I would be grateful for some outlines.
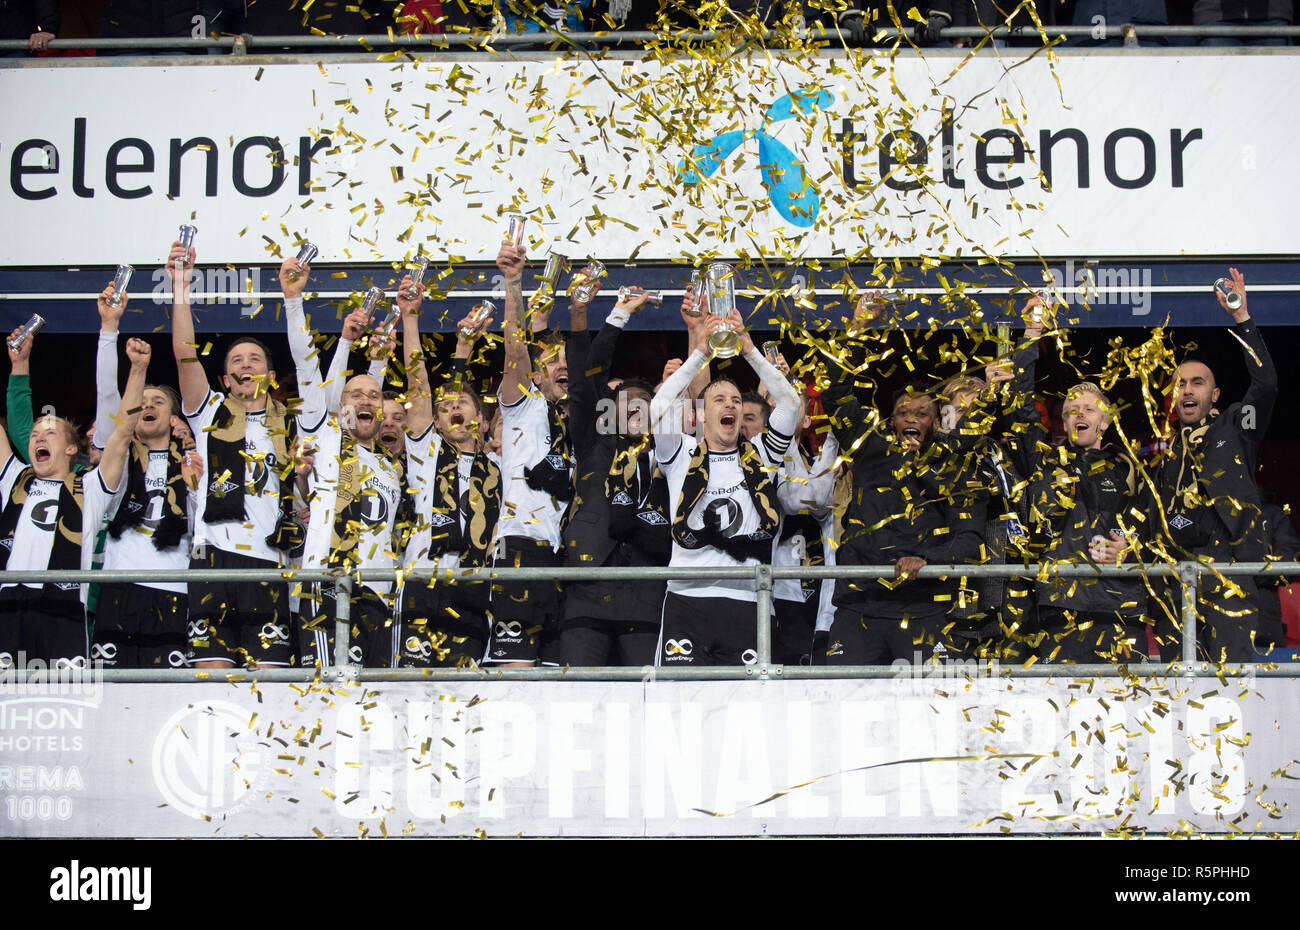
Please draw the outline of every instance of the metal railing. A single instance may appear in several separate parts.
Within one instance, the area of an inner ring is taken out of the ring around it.
[[[543,47],[622,47],[669,41],[674,45],[708,42],[729,34],[710,31],[681,31],[670,34],[647,31],[618,31],[506,34],[492,35],[486,32],[419,36],[395,34],[337,35],[228,35],[217,37],[51,39],[47,46],[52,50],[91,50],[113,52],[147,52],[174,51],[181,54],[222,52],[238,56],[293,49],[366,52],[376,49],[417,49],[422,52],[508,49],[525,46],[531,51]],[[1135,47],[1144,39],[1255,38],[1300,38],[1300,26],[1179,26],[1125,23],[1105,26],[1105,36],[1122,39],[1125,46]],[[1033,26],[998,27],[988,30],[978,27],[951,27],[941,30],[941,41],[956,39],[1034,40],[1043,37]],[[1054,26],[1043,30],[1048,39],[1096,39],[1098,26]],[[872,30],[872,38],[885,42],[901,41],[906,44],[916,39],[916,29],[898,29],[891,26]],[[816,28],[802,34],[806,40],[836,46],[844,42],[841,34]],[[781,48],[789,44],[793,36],[787,31],[770,30],[763,35],[766,47]],[[25,51],[28,47],[26,39],[0,40],[0,51]],[[36,59],[57,65],[62,59]]]
[[[489,583],[495,581],[555,581],[754,580],[758,659],[753,665],[692,668],[609,667],[567,668],[373,669],[346,664],[350,634],[350,597],[335,597],[335,665],[321,669],[117,669],[65,670],[73,677],[99,675],[107,682],[313,681],[550,680],[741,680],[895,678],[901,674],[897,666],[788,666],[772,664],[770,620],[774,581],[803,578],[856,580],[893,577],[894,566],[846,566],[817,567],[761,565],[711,568],[633,567],[488,568],[455,570],[416,569],[401,575],[407,583]],[[1179,662],[1137,663],[1122,666],[1123,675],[1147,677],[1300,677],[1300,663],[1263,662],[1220,664],[1197,660],[1197,600],[1203,575],[1300,575],[1300,561],[1216,564],[1187,561],[1130,565],[1054,564],[1047,567],[1047,578],[1149,577],[1176,578],[1183,595],[1179,619],[1182,653]],[[226,582],[330,582],[345,596],[362,581],[393,581],[394,571],[371,569],[346,575],[326,570],[266,569],[184,569],[145,571],[0,571],[0,583],[118,583],[202,580],[210,576]],[[1114,677],[1122,668],[1113,663],[1011,666],[976,662],[974,675],[1016,677]],[[984,564],[980,565],[927,565],[917,574],[919,579],[1044,577],[1040,564]]]

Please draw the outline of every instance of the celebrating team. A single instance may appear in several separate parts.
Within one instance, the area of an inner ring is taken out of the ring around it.
[[[0,666],[26,660],[119,667],[325,666],[343,660],[368,667],[703,665],[754,663],[758,655],[755,582],[735,579],[615,580],[593,577],[561,586],[546,569],[830,565],[892,567],[892,576],[776,582],[772,623],[773,662],[854,665],[969,657],[1084,663],[1179,657],[1179,586],[1154,573],[1058,575],[1057,567],[1209,559],[1222,563],[1295,555],[1286,517],[1265,505],[1255,481],[1256,454],[1277,394],[1276,370],[1246,308],[1244,278],[1234,269],[1224,306],[1241,346],[1251,385],[1242,401],[1221,411],[1214,372],[1195,359],[1178,366],[1172,411],[1177,427],[1167,456],[1145,468],[1109,439],[1117,411],[1097,383],[1071,387],[1062,410],[1067,440],[1051,445],[1034,404],[1035,361],[1050,309],[1031,299],[1019,345],[978,374],[902,389],[883,413],[861,402],[850,370],[822,373],[820,390],[791,382],[787,366],[755,349],[739,317],[700,312],[703,296],[688,288],[682,307],[691,353],[666,364],[661,385],[614,377],[614,349],[649,294],[627,287],[593,338],[587,316],[600,279],[570,290],[570,332],[549,330],[549,299],[524,299],[524,249],[507,239],[496,260],[505,280],[503,363],[495,418],[474,388],[473,347],[492,321],[479,313],[462,320],[445,378],[420,337],[424,284],[408,275],[401,282],[390,321],[374,328],[368,311],[349,314],[324,374],[302,297],[312,269],[291,258],[279,270],[298,397],[281,398],[269,348],[245,335],[227,347],[216,391],[203,365],[188,296],[194,250],[174,242],[167,265],[173,281],[172,335],[180,388],[146,385],[149,344],[129,339],[126,389],[118,395],[117,326],[125,306],[109,286],[102,295],[95,469],[77,471],[78,433],[66,420],[44,416],[32,425],[25,464],[0,434],[0,569],[209,568],[205,580],[99,584],[91,628],[86,625],[87,585],[8,583],[0,587]],[[1196,594],[1202,655],[1214,661],[1251,661],[1268,625],[1267,593],[1254,578],[1217,575]],[[744,394],[726,366],[710,375],[710,353],[726,330],[763,390]],[[352,583],[242,580],[229,572],[253,568],[367,573]],[[1032,567],[1027,577],[998,580],[963,574],[959,566],[1005,562]],[[470,580],[461,572],[486,566],[542,569],[523,579]],[[873,302],[865,298],[843,346],[869,345]],[[33,339],[9,347],[14,377],[25,377]],[[335,638],[335,616],[345,595],[350,628],[345,652]],[[365,375],[348,371],[350,353],[363,345],[372,365]],[[830,426],[813,429],[818,404]]]

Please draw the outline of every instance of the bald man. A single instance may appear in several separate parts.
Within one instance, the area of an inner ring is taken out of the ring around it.
[[[1263,340],[1248,314],[1244,276],[1233,267],[1230,287],[1243,298],[1237,310],[1230,309],[1223,294],[1215,292],[1220,305],[1234,320],[1233,334],[1241,344],[1251,383],[1242,401],[1219,411],[1220,391],[1213,371],[1201,361],[1189,360],[1178,366],[1173,404],[1178,426],[1170,456],[1161,465],[1154,479],[1159,502],[1153,528],[1162,534],[1169,556],[1180,560],[1210,556],[1215,562],[1261,561],[1268,549],[1261,516],[1262,500],[1255,478],[1259,445],[1271,419],[1278,392],[1276,371]],[[1258,614],[1254,579],[1235,575],[1229,583],[1204,575],[1198,607],[1198,642],[1202,657],[1212,661],[1247,662],[1254,658],[1253,640]],[[1157,618],[1163,652],[1181,644],[1176,600],[1168,597]]]
[[[338,567],[349,571],[398,568],[397,553],[402,552],[400,530],[410,522],[403,461],[380,442],[384,415],[382,386],[371,373],[345,378],[346,350],[339,350],[326,380],[321,376],[301,295],[309,271],[290,258],[281,268],[289,346],[296,366],[301,400],[297,415],[299,440],[298,475],[305,481],[310,513],[302,559],[302,568]],[[354,584],[350,601],[351,627],[347,662],[378,668],[395,667],[397,629],[393,617],[395,582],[392,578]],[[333,584],[303,585],[300,614],[299,657],[304,666],[327,666],[334,662],[335,594]],[[345,325],[345,338],[356,334]],[[372,342],[384,336],[371,334]]]

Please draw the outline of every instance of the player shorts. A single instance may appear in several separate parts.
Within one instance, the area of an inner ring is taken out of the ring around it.
[[[189,583],[190,611],[187,633],[194,662],[217,660],[239,665],[286,667],[294,664],[295,652],[291,634],[287,582],[243,582],[215,580]],[[190,568],[243,569],[279,568],[278,564],[236,553],[230,553],[208,546],[205,556],[192,559]]]
[[[101,585],[90,653],[91,663],[102,662],[105,668],[186,668],[190,659],[190,645],[187,635],[188,595],[140,585],[107,583]]]

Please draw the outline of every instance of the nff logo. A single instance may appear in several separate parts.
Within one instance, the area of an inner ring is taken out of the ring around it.
[[[757,138],[759,147],[759,162],[764,186],[774,207],[787,222],[800,227],[812,227],[820,213],[821,201],[812,180],[805,171],[802,163],[787,146],[766,131],[772,124],[794,118],[797,112],[809,113],[832,106],[833,98],[828,91],[802,94],[797,92],[785,95],[774,101],[765,111],[762,129],[732,130],[716,136],[711,142],[694,148],[689,159],[683,159],[677,166],[678,175],[685,184],[696,184],[717,172],[725,161],[750,138]]]
[[[176,810],[194,819],[206,819],[234,808],[252,788],[264,768],[264,751],[255,732],[249,730],[250,712],[235,704],[223,701],[210,701],[189,706],[171,716],[161,730],[154,744],[152,761],[155,783],[166,800]]]

